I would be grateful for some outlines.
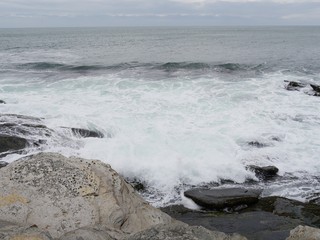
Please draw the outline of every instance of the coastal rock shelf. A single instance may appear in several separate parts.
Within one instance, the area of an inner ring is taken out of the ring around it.
[[[50,128],[45,125],[43,119],[34,117],[14,114],[0,114],[0,158],[7,156],[9,154],[19,154],[26,153],[26,148],[36,149],[41,150],[41,146],[46,144],[48,140],[55,139],[71,137],[82,138],[86,138],[90,137],[95,138],[103,138],[104,134],[96,130],[92,130],[79,128],[61,127],[58,132]]]
[[[51,153],[42,153],[18,160],[0,169],[0,239],[37,239],[46,240],[50,239],[75,240],[79,238],[97,240],[104,239],[126,239],[130,240],[147,239],[190,239],[243,240],[247,239],[237,234],[230,236],[223,233],[210,231],[200,227],[191,227],[175,220],[165,213],[151,206],[140,197],[134,190],[132,186],[128,184],[108,165],[96,160],[87,160],[75,157],[67,158],[59,154]]]

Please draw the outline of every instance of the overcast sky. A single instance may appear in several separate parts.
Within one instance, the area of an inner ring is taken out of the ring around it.
[[[0,0],[0,27],[59,27],[82,26],[176,26],[183,25],[187,26],[200,25],[302,25],[320,25],[320,0]]]

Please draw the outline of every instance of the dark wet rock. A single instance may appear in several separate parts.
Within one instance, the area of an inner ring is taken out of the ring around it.
[[[255,173],[256,177],[263,180],[268,180],[273,178],[276,177],[279,170],[277,167],[273,166],[269,166],[261,167],[254,165],[250,165],[246,167],[246,169],[251,171]]]
[[[3,100],[0,100],[0,104],[5,104],[7,103]]]
[[[215,231],[210,231],[200,226],[189,226],[186,224],[179,222],[175,222],[169,225],[163,224],[157,225],[151,228],[141,232],[134,234],[124,239],[127,240],[151,240],[149,239],[156,240],[246,240],[248,239],[237,234],[232,234],[228,235],[224,233]]]
[[[293,81],[289,81],[289,82],[286,87],[287,90],[291,91],[300,90],[300,88],[306,87],[306,84],[298,82]]]
[[[293,219],[283,216],[279,216],[267,211],[255,210],[248,211],[247,209],[243,211],[239,212],[228,213],[211,211],[197,211],[188,209],[180,205],[175,206],[170,206],[160,209],[176,219],[191,225],[199,225],[213,231],[221,231],[227,233],[232,233],[236,232],[246,237],[251,240],[283,240],[289,236],[289,231],[302,223],[302,221],[298,219]]]
[[[249,146],[260,148],[267,147],[270,146],[264,143],[262,143],[258,141],[251,141],[247,143]]]
[[[52,136],[53,132],[54,131],[45,126],[40,118],[13,114],[0,114],[0,158],[1,158],[9,154],[22,154],[27,152],[23,149],[30,148],[38,148],[42,145],[46,143],[46,139]]]
[[[28,142],[26,139],[19,137],[6,135],[0,134],[0,153],[3,153],[9,151],[20,150],[28,146]]]
[[[4,161],[0,161],[0,168],[6,167],[8,164],[8,163]]]
[[[308,202],[310,203],[320,205],[320,198],[315,198],[317,199],[313,199]]]
[[[134,181],[136,182],[131,182],[131,184],[136,191],[144,191],[146,189],[145,184],[144,184],[141,182],[140,182]]]
[[[70,129],[73,135],[77,136],[75,137],[86,138],[90,137],[97,138],[103,138],[104,136],[104,134],[96,130],[91,130],[79,128],[70,128],[64,127],[62,128]]]
[[[147,186],[146,182],[143,181],[137,178],[125,178],[125,181],[131,185],[136,191],[142,192],[146,190],[146,184]]]
[[[257,211],[257,210],[271,212],[279,216],[282,216],[294,219],[298,219],[307,225],[316,227],[320,227],[320,206],[316,204],[309,203],[305,203],[280,197],[268,197],[260,199],[258,203],[245,210],[248,211],[252,210]]]
[[[320,93],[320,86],[312,84],[310,84],[310,85],[314,91]]]
[[[300,225],[305,225],[318,228],[320,227],[320,206],[315,204],[305,203],[276,196],[274,197],[270,197],[262,198],[256,203],[238,212],[229,213],[213,211],[199,211],[187,209],[181,205],[170,206],[160,209],[176,219],[191,225],[200,225],[210,230],[221,231],[227,233],[236,232],[247,237],[249,240],[281,240],[286,239],[289,235],[290,230]]]
[[[271,140],[279,142],[281,142],[281,138],[279,137],[274,136],[274,137],[271,138]]]
[[[311,88],[312,86],[313,92],[309,92],[308,94],[310,95],[319,97],[320,95],[320,86],[318,85],[310,84]]]
[[[248,206],[253,204],[257,202],[260,195],[262,191],[258,189],[233,188],[217,189],[205,189],[198,188],[192,189],[184,192],[185,196],[191,199],[197,204],[205,208],[210,209],[220,209],[231,208],[233,209],[244,205]]]

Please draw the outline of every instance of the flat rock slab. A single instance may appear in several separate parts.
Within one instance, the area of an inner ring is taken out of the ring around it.
[[[184,193],[185,196],[193,200],[197,204],[203,207],[210,209],[222,209],[232,207],[230,208],[236,207],[240,205],[246,205],[248,206],[257,202],[262,190],[258,189],[233,188],[219,189],[209,189],[195,188],[197,189],[192,189],[185,192]]]
[[[289,235],[290,230],[303,223],[301,220],[289,218],[284,216],[279,216],[269,212],[263,211],[257,211],[228,213],[209,211],[196,211],[184,208],[183,206],[171,206],[161,209],[174,218],[190,225],[200,225],[212,231],[221,231],[227,234],[230,234],[236,232],[246,237],[251,240],[285,240]]]

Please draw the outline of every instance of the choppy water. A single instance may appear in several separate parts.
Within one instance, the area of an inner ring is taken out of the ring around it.
[[[290,176],[290,180],[275,183],[259,184],[265,188],[264,195],[278,195],[303,200],[308,199],[320,191],[318,178],[320,170],[320,113],[319,108],[320,98],[307,95],[308,87],[301,92],[284,90],[285,80],[320,84],[320,27],[240,27],[216,28],[121,28],[55,29],[0,29],[0,98],[8,103],[0,105],[0,113],[13,113],[45,118],[45,123],[51,128],[61,132],[60,126],[79,127],[101,130],[109,137],[101,139],[90,138],[65,141],[61,138],[51,139],[45,150],[60,152],[65,155],[77,155],[87,158],[99,159],[109,163],[124,176],[141,179],[148,184],[151,194],[144,196],[157,205],[172,203],[178,199],[183,186],[203,184],[228,179],[241,183],[254,174],[244,169],[249,164],[278,166],[281,175]],[[247,146],[250,141],[263,142],[268,147],[258,148]],[[22,156],[12,154],[3,160],[12,161]]]

